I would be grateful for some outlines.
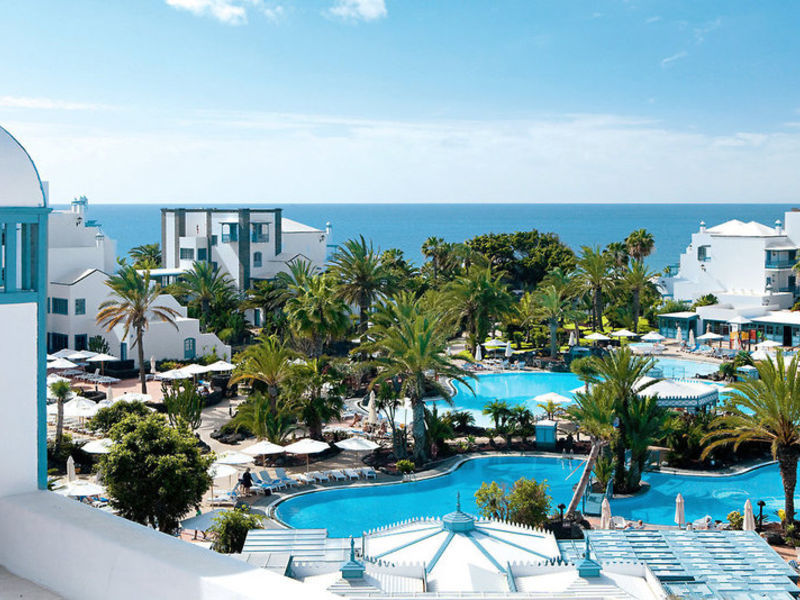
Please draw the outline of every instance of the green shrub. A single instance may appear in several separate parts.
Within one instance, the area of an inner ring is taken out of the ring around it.
[[[742,530],[743,526],[743,515],[738,511],[732,511],[727,515],[727,519],[730,525],[730,529],[735,530]]]
[[[533,479],[520,478],[514,484],[510,492],[495,482],[488,484],[484,482],[474,495],[482,516],[499,520],[507,520],[532,527],[539,527],[546,523],[551,507],[551,498],[549,494],[549,484],[545,481],[540,483]]]
[[[403,459],[396,462],[396,468],[400,473],[405,474],[414,472],[415,468],[415,464],[412,460]]]
[[[127,417],[131,415],[138,417],[145,417],[151,413],[150,409],[142,402],[129,402],[119,401],[110,406],[99,409],[95,416],[90,420],[88,425],[92,429],[98,430],[105,434],[107,434],[113,426],[122,421]]]
[[[215,517],[213,526],[208,530],[214,534],[215,538],[211,548],[217,552],[227,554],[240,553],[250,530],[262,528],[262,516],[253,514],[246,507],[220,513]]]

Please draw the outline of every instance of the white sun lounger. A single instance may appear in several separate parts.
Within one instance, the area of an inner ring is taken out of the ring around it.
[[[363,474],[365,478],[369,479],[370,478],[377,478],[377,474],[375,470],[370,467],[363,467],[359,469],[362,474]]]
[[[344,469],[344,473],[348,478],[352,480],[355,479],[360,479],[360,472],[354,469]]]
[[[315,481],[320,482],[327,482],[331,480],[328,474],[322,472],[316,471],[308,474],[308,476],[312,477]]]
[[[331,470],[326,473],[331,477],[332,477],[337,481],[343,481],[347,479],[347,478],[344,473],[340,470]]]

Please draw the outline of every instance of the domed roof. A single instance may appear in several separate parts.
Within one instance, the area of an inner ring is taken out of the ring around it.
[[[0,208],[9,207],[45,207],[45,199],[42,184],[35,166],[27,152],[17,140],[6,130],[0,125]]]

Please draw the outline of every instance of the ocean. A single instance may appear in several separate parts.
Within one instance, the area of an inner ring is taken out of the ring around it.
[[[332,224],[332,243],[337,243],[362,234],[381,249],[398,248],[404,251],[408,259],[418,264],[422,262],[421,245],[428,236],[437,236],[453,242],[466,240],[478,234],[508,232],[533,229],[556,233],[564,243],[577,250],[583,245],[602,245],[623,239],[634,229],[645,228],[655,236],[656,247],[648,262],[651,268],[659,269],[676,262],[689,243],[691,233],[698,230],[701,220],[712,226],[729,219],[754,220],[772,226],[792,205],[760,204],[437,204],[288,204],[280,206],[288,218],[323,229],[328,221]],[[118,254],[123,255],[133,246],[160,241],[160,205],[119,205],[90,203],[88,218],[99,221],[105,234],[117,240]],[[255,208],[275,205],[249,205]]]

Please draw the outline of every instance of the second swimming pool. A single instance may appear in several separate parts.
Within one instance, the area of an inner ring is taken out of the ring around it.
[[[582,460],[537,456],[492,456],[467,461],[452,473],[424,481],[348,488],[337,488],[296,496],[277,505],[276,516],[288,525],[298,528],[327,528],[331,536],[359,536],[363,531],[409,518],[425,516],[440,516],[453,510],[457,492],[460,496],[464,511],[477,514],[473,495],[483,482],[496,481],[510,486],[521,477],[548,481],[554,509],[560,503],[568,504],[581,471]],[[650,490],[640,496],[628,499],[616,499],[611,502],[612,514],[656,524],[673,525],[676,494],[681,493],[685,500],[686,521],[698,519],[709,513],[714,519],[724,520],[729,512],[742,509],[748,496],[755,507],[758,500],[766,501],[765,514],[774,521],[776,509],[783,507],[783,491],[777,465],[772,464],[738,475],[720,477],[647,473],[644,478],[651,486]]]

